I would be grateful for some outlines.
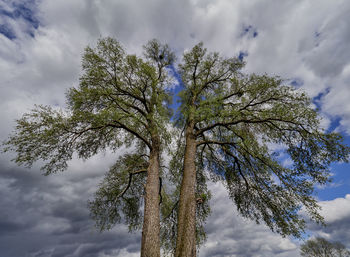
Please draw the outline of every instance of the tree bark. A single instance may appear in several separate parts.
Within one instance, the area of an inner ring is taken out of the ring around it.
[[[194,134],[194,123],[190,123],[187,127],[185,133],[186,143],[184,159],[183,175],[181,187],[180,196],[178,218],[178,224],[176,248],[175,253],[175,257],[196,257],[196,202],[195,198],[196,176],[196,168],[195,164],[196,150],[196,140]]]
[[[160,141],[157,135],[152,141],[153,145],[150,153],[149,166],[147,170],[147,177],[145,193],[144,219],[143,226],[142,234],[141,251],[141,257],[160,257],[160,239],[159,235],[160,225],[159,202],[159,169],[160,165],[159,161],[160,149]]]

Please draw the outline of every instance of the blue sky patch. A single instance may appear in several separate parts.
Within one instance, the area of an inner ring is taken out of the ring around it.
[[[320,43],[321,37],[320,39],[321,35],[321,32],[316,31],[314,34],[315,47],[318,47]]]
[[[5,16],[9,17],[13,19],[14,17],[13,13],[3,9],[0,7],[0,16]]]
[[[327,88],[323,91],[318,94],[317,96],[312,99],[312,103],[316,105],[317,109],[321,110],[321,102],[322,98],[323,98],[330,92],[330,88],[329,87]]]
[[[315,192],[319,199],[324,201],[327,200],[332,200],[336,198],[341,198],[345,197],[346,194],[349,194],[350,183],[349,170],[349,164],[347,163],[334,163],[330,166],[331,168],[331,172],[335,174],[332,178],[332,182],[326,186],[321,188],[317,188]],[[344,142],[346,145],[350,145],[350,137],[347,137]]]
[[[38,29],[40,24],[39,20],[36,16],[35,6],[36,7],[34,0],[21,3],[13,3],[9,5],[9,10],[4,9],[0,7],[0,17],[3,17],[6,21],[6,19],[15,20],[13,21],[20,20],[25,21],[26,25],[25,28],[21,28],[24,33],[28,34],[32,37],[34,37],[34,30]],[[10,24],[2,23],[0,33],[4,35],[11,40],[16,38],[17,36],[14,31]]]
[[[342,119],[341,117],[337,116],[338,117],[333,117],[335,118],[331,119],[331,123],[328,129],[327,128],[327,133],[333,132],[336,128],[340,126],[340,123]]]
[[[252,28],[252,26],[250,25],[248,26],[243,29],[243,33],[244,35],[248,33]]]
[[[290,83],[292,86],[297,87],[297,88],[302,86],[304,83],[302,79],[299,78],[295,78],[291,80]]]
[[[256,37],[258,36],[258,32],[256,28],[251,25],[247,25],[249,26],[243,26],[243,29],[240,35],[242,37],[246,36],[255,38]]]
[[[177,111],[180,106],[180,97],[178,96],[179,92],[183,90],[184,88],[183,82],[182,81],[181,76],[177,71],[176,69],[172,64],[169,68],[170,71],[175,78],[178,84],[171,90],[170,91],[170,92],[172,95],[173,96],[172,103],[170,106],[170,107],[174,112],[175,115]]]
[[[242,61],[243,61],[244,58],[248,56],[248,53],[243,51],[240,51],[238,57],[239,60]]]
[[[0,34],[2,34],[9,39],[12,40],[16,38],[15,32],[13,30],[9,25],[5,24],[0,24]]]
[[[30,23],[36,30],[39,26],[39,21],[35,16],[35,14],[33,10],[27,7],[23,4],[15,4],[13,5],[15,9],[13,13],[15,19],[22,18],[28,23]]]

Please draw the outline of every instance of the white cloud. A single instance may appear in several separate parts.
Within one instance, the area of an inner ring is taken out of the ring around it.
[[[350,194],[346,194],[344,198],[337,198],[333,200],[327,201],[321,201],[320,205],[322,208],[321,213],[325,219],[326,227],[325,227],[310,223],[308,226],[310,232],[314,235],[323,237],[331,241],[338,241],[345,245],[348,248],[350,248]]]
[[[284,238],[279,235],[272,232],[264,225],[258,225],[254,222],[241,217],[233,203],[228,197],[225,189],[222,184],[211,184],[209,187],[213,195],[211,202],[212,206],[212,214],[208,220],[206,227],[208,238],[207,242],[200,249],[200,256],[230,256],[234,257],[243,256],[258,256],[262,257],[275,256],[296,256],[299,250],[298,245],[289,238]]]
[[[322,201],[320,204],[321,208],[322,206],[321,214],[325,217],[325,221],[328,223],[333,223],[337,221],[342,220],[345,218],[349,218],[350,216],[350,194],[346,194],[345,198],[337,198],[333,200],[329,201]]]

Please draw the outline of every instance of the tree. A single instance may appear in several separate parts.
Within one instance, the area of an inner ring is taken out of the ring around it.
[[[312,107],[310,99],[301,91],[285,85],[280,78],[257,74],[245,75],[240,70],[245,64],[237,58],[225,58],[216,53],[208,53],[201,42],[184,55],[179,70],[184,87],[180,93],[181,103],[181,113],[178,119],[178,126],[183,127],[185,145],[183,171],[180,193],[177,237],[175,257],[196,256],[196,175],[199,171],[215,181],[222,181],[241,215],[256,221],[257,223],[264,222],[270,229],[283,235],[291,235],[299,237],[305,226],[305,222],[297,213],[303,205],[312,220],[323,223],[323,218],[319,215],[317,202],[312,196],[315,183],[325,184],[329,181],[329,164],[334,161],[348,161],[349,147],[342,145],[342,137],[335,133],[326,133],[321,129],[317,113]],[[293,164],[289,166],[283,165],[280,156],[281,152],[289,157]],[[284,151],[272,151],[274,145],[282,146]]]
[[[320,237],[316,237],[315,239],[310,239],[303,244],[301,246],[300,250],[301,256],[306,257],[349,257],[350,255],[350,251],[346,249],[344,245],[342,243],[338,242],[330,242],[325,239]]]
[[[144,193],[144,208],[141,251],[141,256],[155,257],[160,255],[159,229],[160,157],[162,146],[169,138],[165,129],[170,113],[166,103],[170,99],[165,87],[169,84],[170,76],[166,69],[174,60],[174,55],[167,45],[162,45],[156,40],[150,41],[145,47],[145,54],[143,59],[133,55],[127,55],[119,42],[111,38],[106,38],[98,41],[97,48],[86,47],[82,62],[83,74],[80,79],[79,87],[70,89],[67,93],[67,111],[59,111],[47,106],[38,106],[31,112],[27,114],[17,121],[16,130],[5,143],[5,151],[14,150],[17,154],[14,162],[31,167],[34,162],[40,159],[46,162],[42,168],[46,175],[67,169],[67,161],[72,159],[73,153],[77,153],[79,158],[86,159],[109,148],[114,151],[118,150],[122,145],[136,149],[133,154],[122,156],[111,169],[106,179],[113,179],[113,191],[106,191],[103,182],[96,196],[96,201],[91,204],[93,215],[97,220],[97,224],[102,229],[108,229],[113,222],[119,222],[122,212],[131,229],[139,224],[141,199]],[[140,183],[145,180],[146,184],[144,190]],[[96,207],[109,207],[102,210]]]
[[[174,183],[174,194],[166,195],[161,185],[161,152],[170,139],[166,125],[171,114],[166,101],[170,100],[166,88],[172,81],[166,68],[174,63],[174,55],[167,46],[153,40],[146,45],[144,58],[126,54],[118,42],[110,37],[99,41],[96,48],[86,47],[82,62],[83,74],[78,88],[71,88],[67,94],[67,111],[59,111],[47,106],[39,106],[18,120],[16,130],[5,143],[5,151],[12,150],[17,151],[16,162],[30,167],[36,160],[43,160],[45,174],[65,170],[74,153],[84,160],[106,149],[117,150],[123,145],[134,150],[118,159],[107,174],[90,206],[98,227],[102,230],[109,228],[124,217],[131,230],[140,227],[142,216],[140,209],[144,198],[143,227],[141,249],[141,256],[160,256],[160,224],[159,203],[162,202],[162,239],[176,237],[175,256],[196,256],[196,246],[205,236],[203,225],[210,211],[208,201],[210,194],[206,184],[208,179],[224,183],[240,214],[257,222],[265,222],[272,230],[284,235],[300,236],[306,223],[297,213],[303,205],[310,217],[317,222],[324,222],[318,211],[318,205],[312,194],[316,183],[324,184],[330,180],[328,167],[332,161],[347,161],[350,149],[342,144],[342,137],[335,133],[326,133],[320,128],[318,116],[305,93],[283,84],[281,78],[264,75],[245,75],[240,71],[244,65],[238,58],[223,58],[217,53],[208,53],[201,43],[185,54],[179,70],[185,88],[180,92],[181,105],[177,125],[184,130],[171,165],[170,178]],[[282,152],[289,157],[294,165],[285,167],[278,155]],[[272,145],[283,146],[283,151],[272,151]],[[174,241],[165,241],[166,248],[174,248]]]

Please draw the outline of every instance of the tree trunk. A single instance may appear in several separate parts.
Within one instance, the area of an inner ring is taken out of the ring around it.
[[[176,244],[175,257],[196,257],[196,202],[195,198],[196,176],[196,168],[195,164],[196,150],[196,141],[194,134],[193,124],[190,123],[187,127],[185,133],[186,143],[184,159],[184,167],[180,195],[178,218],[178,227]]]
[[[159,138],[155,137],[153,141],[153,147],[150,153],[149,166],[147,172],[147,179],[145,193],[144,219],[143,226],[142,234],[141,253],[141,257],[160,257],[160,240],[159,233],[160,227],[159,204],[159,169],[160,165],[159,160],[160,149],[159,144]]]

